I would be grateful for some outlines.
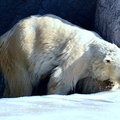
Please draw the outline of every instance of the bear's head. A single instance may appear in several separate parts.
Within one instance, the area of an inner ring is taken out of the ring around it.
[[[106,42],[101,42],[103,43],[92,44],[91,47],[92,52],[91,63],[89,71],[90,71],[90,75],[95,79],[102,81],[106,80],[110,80],[110,81],[119,83],[120,85],[120,50],[116,45]]]

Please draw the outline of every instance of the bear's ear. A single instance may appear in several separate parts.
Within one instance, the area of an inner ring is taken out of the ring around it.
[[[109,64],[113,61],[112,60],[110,56],[109,58],[108,56],[104,58],[104,63]]]

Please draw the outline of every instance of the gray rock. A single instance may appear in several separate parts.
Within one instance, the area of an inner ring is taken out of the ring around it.
[[[102,37],[108,41],[116,44],[120,47],[120,0],[98,0],[97,3],[96,18],[95,23],[96,23],[95,27],[96,25],[96,30],[99,32]]]
[[[96,2],[98,0],[0,0],[0,35],[1,35],[10,29],[16,23],[20,20],[31,15],[42,14],[42,15],[47,13],[54,14],[63,18],[77,25],[84,27],[88,29],[93,29],[94,27],[94,18],[95,14]]]

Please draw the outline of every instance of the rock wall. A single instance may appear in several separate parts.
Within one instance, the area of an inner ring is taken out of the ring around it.
[[[98,0],[0,0],[0,35],[1,35],[7,31],[16,23],[21,19],[31,15],[42,14],[42,15],[48,13],[54,14],[59,16],[73,23],[86,28],[89,29],[93,29],[94,27],[94,21],[95,11],[96,1]]]
[[[96,22],[96,29],[105,40],[106,38],[106,40],[116,44],[120,47],[120,0],[98,0],[97,2],[96,17],[95,24]]]

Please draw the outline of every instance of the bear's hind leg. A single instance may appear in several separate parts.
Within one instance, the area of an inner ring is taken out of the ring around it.
[[[5,97],[17,97],[26,96],[30,96],[32,93],[32,86],[33,88],[32,84],[31,80],[32,82],[30,75],[27,70],[26,70],[22,67],[18,68],[20,69],[15,69],[15,72],[14,69],[11,73],[10,75],[9,73],[8,79],[9,77],[8,82],[8,84],[5,89],[4,96]],[[9,88],[9,93],[8,91]]]

